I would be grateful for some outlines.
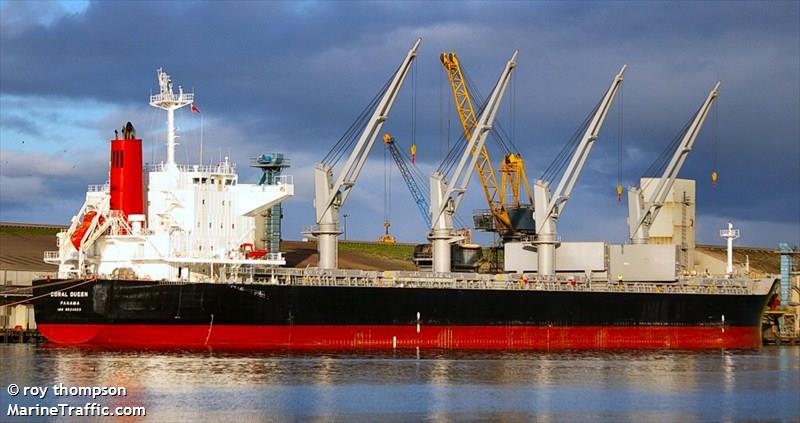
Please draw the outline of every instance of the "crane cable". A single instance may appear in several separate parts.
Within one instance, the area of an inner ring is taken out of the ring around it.
[[[512,92],[510,105],[511,111],[511,144],[515,146],[516,138],[516,112],[517,90],[517,81],[516,74],[512,74],[511,78],[512,88]]]
[[[496,120],[494,125],[497,129],[497,131],[491,131],[492,138],[503,150],[505,155],[514,152],[519,152],[519,150],[506,130],[499,120]],[[483,96],[477,87],[473,82],[466,70],[462,69],[467,87],[471,96],[478,105],[479,103],[481,114],[489,100]],[[512,87],[514,86],[515,76],[511,75]]]
[[[346,152],[351,150],[367,123],[372,113],[381,99],[388,89],[394,76],[399,68],[389,78],[383,86],[363,109],[339,139],[324,157],[322,163],[330,166],[334,166],[339,162]]]
[[[411,163],[409,166],[410,158],[405,149],[401,147],[401,143],[395,138],[394,142],[401,157],[401,159],[409,170],[412,178],[423,194],[427,206],[429,206],[430,202],[429,196],[430,190],[429,180],[416,163]],[[454,222],[460,227],[467,227],[465,221],[457,214],[453,216],[454,218]]]
[[[447,105],[447,124],[446,143],[446,147],[445,151],[449,151],[451,148],[451,133],[452,115],[452,111],[453,105],[451,101],[446,101]],[[446,159],[446,154],[445,157]]]
[[[366,126],[370,112],[376,107],[379,100],[388,88],[388,83],[370,102],[362,111],[359,115],[329,153],[322,161],[334,167],[348,151],[350,151],[356,142],[358,136]]]
[[[711,142],[712,168],[711,179],[713,188],[716,188],[719,180],[718,165],[717,159],[718,139],[718,111],[719,105],[712,110],[713,115],[712,138]]]
[[[390,222],[391,214],[391,169],[389,161],[388,146],[384,150],[384,226]]]
[[[417,65],[418,67],[416,60],[412,65],[411,71],[412,83],[411,108],[411,137],[412,163],[415,163],[416,159],[415,157],[416,153],[416,138],[417,116]]]
[[[400,159],[408,170],[411,178],[423,195],[423,200],[427,208],[429,208],[430,202],[429,195],[430,189],[428,179],[423,173],[418,165],[414,163],[409,163],[410,159],[408,154],[399,141],[396,138],[393,142],[396,150],[400,155]],[[467,227],[465,221],[457,214],[453,216],[455,224],[461,227]],[[385,167],[389,161],[386,150],[384,153]],[[384,207],[390,209],[391,209],[391,202],[390,198],[388,204],[385,203]],[[390,179],[388,187],[391,191],[391,181]],[[385,184],[385,192],[387,188],[386,181]],[[387,151],[389,149],[388,145],[386,149]],[[387,201],[385,197],[383,201]],[[391,167],[390,162],[388,166]]]
[[[616,187],[617,199],[619,203],[622,203],[622,199],[624,191],[621,179],[622,146],[623,134],[623,122],[624,100],[624,94],[623,87],[620,85],[619,96],[620,107],[618,109],[618,122],[617,145],[617,183]]]
[[[649,185],[660,177],[663,173],[671,160],[674,153],[680,144],[686,133],[689,129],[693,121],[701,109],[699,107],[696,112],[692,114],[688,121],[686,123],[666,147],[645,171],[642,175],[642,177],[649,177],[653,178],[642,184],[642,191],[646,190]]]
[[[462,151],[468,145],[468,141],[466,138],[466,134],[462,132],[452,145],[444,159],[442,161],[437,169],[441,173],[447,175],[451,172],[460,159]],[[510,152],[510,149],[506,143],[502,142],[503,138],[502,137],[498,137],[496,132],[492,130],[493,139],[501,141],[501,145],[506,152]],[[496,120],[494,127],[502,131],[504,131]],[[480,108],[478,114],[481,114],[486,106],[485,102]]]
[[[443,99],[444,95],[443,86],[443,80],[442,73],[439,73],[439,156],[441,161],[444,155],[444,131],[443,118],[444,120],[443,111]]]
[[[448,119],[448,151],[436,170],[444,174],[449,174],[457,162],[462,150],[466,145],[468,141],[465,134],[461,134],[451,147],[449,140],[450,128]],[[495,130],[491,131],[491,137],[503,151],[505,155],[515,152],[519,153],[519,149],[514,141],[515,135],[515,120],[512,120],[512,134],[511,136],[499,120],[493,124]],[[484,98],[481,92],[473,82],[468,72],[462,68],[462,72],[464,77],[464,81],[472,99],[479,106],[476,114],[480,116],[488,103],[488,99]],[[512,76],[512,87],[516,87],[516,79]],[[512,119],[515,119],[515,106],[512,110]],[[512,92],[512,102],[516,100],[516,95]],[[448,117],[452,114],[448,109]]]
[[[597,111],[602,101],[602,98],[588,114],[585,119],[572,135],[562,148],[554,159],[543,172],[540,179],[548,181],[555,180],[555,177],[563,172],[578,146],[580,144],[581,136],[587,129],[593,116]]]

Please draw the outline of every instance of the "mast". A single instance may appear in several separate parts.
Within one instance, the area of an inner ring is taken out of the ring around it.
[[[159,68],[157,72],[160,90],[159,94],[150,96],[150,105],[163,110],[167,111],[167,157],[166,166],[167,170],[177,169],[175,158],[176,135],[174,119],[174,111],[185,106],[192,104],[194,99],[194,93],[184,93],[182,86],[178,85],[178,94],[176,95],[173,90],[173,84],[170,75],[163,68]]]
[[[729,221],[727,229],[720,230],[720,236],[726,240],[727,247],[726,266],[726,273],[729,277],[733,274],[734,270],[733,265],[733,240],[740,238],[740,233],[739,229],[734,229],[733,224]]]

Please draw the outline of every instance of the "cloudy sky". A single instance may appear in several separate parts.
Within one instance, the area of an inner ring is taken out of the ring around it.
[[[430,174],[460,131],[438,55],[443,50],[456,51],[477,87],[487,95],[514,49],[520,50],[515,80],[498,118],[527,160],[530,179],[540,176],[601,96],[622,64],[628,64],[622,95],[615,104],[559,227],[563,240],[626,239],[626,206],[616,201],[617,178],[626,186],[634,184],[701,104],[717,79],[722,81],[719,99],[680,176],[697,180],[698,240],[705,243],[720,243],[718,231],[729,219],[742,229],[741,245],[774,246],[778,241],[800,242],[800,2],[568,2],[564,3],[328,2],[159,2],[0,1],[0,221],[66,223],[81,205],[86,185],[105,182],[108,170],[108,140],[124,121],[133,121],[144,140],[146,162],[164,160],[165,115],[147,106],[148,93],[157,88],[155,69],[164,66],[178,83],[195,92],[203,118],[205,162],[227,155],[240,164],[242,179],[256,180],[258,173],[247,167],[248,158],[263,152],[281,151],[291,158],[297,196],[286,203],[285,238],[298,239],[303,226],[314,224],[312,170],[393,72],[417,37],[424,38],[415,68],[416,86],[407,81],[385,127],[406,148],[416,138],[420,171]],[[373,240],[384,231],[384,150],[378,142],[344,211],[350,214],[348,237]],[[396,170],[392,170],[390,218],[400,241],[422,241],[427,230]],[[184,110],[177,114],[181,144],[175,156],[183,163],[199,161],[199,117]],[[486,208],[476,177],[459,214],[467,221],[473,209]],[[720,186],[712,189],[709,175],[716,166],[720,174]],[[496,163],[503,151],[490,139]],[[417,127],[412,129],[412,104],[416,101]]]

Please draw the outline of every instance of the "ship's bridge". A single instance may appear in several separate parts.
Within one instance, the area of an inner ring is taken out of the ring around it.
[[[276,204],[284,201],[294,194],[293,179],[291,175],[282,175],[270,183],[260,184],[240,184],[234,166],[226,160],[217,165],[181,165],[173,169],[161,164],[150,166],[148,188],[148,219],[150,226],[155,232],[164,231],[170,233],[177,231],[191,234],[197,237],[229,237],[242,243],[252,238],[252,232],[255,226],[253,218]]]
[[[233,164],[226,160],[216,165],[181,165],[170,167],[160,163],[146,166],[146,219],[141,230],[107,231],[81,254],[71,250],[64,254],[59,253],[59,262],[83,260],[94,266],[94,273],[108,276],[118,274],[122,268],[139,278],[181,280],[212,280],[226,268],[266,267],[286,265],[281,251],[255,250],[256,217],[295,194],[292,175],[282,175],[264,184],[241,184]],[[108,191],[106,187],[87,194],[87,200],[101,201],[105,206],[94,205],[96,210],[108,210]],[[94,194],[101,194],[102,198],[95,199]],[[63,246],[69,250],[65,240]],[[73,264],[69,269],[78,268]]]

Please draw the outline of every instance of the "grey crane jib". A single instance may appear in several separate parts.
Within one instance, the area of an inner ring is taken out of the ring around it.
[[[537,220],[538,228],[537,232],[541,231],[546,223],[546,217],[551,216],[557,218],[563,211],[565,204],[569,199],[598,137],[606,117],[613,103],[616,93],[621,85],[627,65],[623,65],[603,99],[588,126],[581,141],[571,159],[555,190],[547,196],[549,201],[545,202],[546,206],[541,209],[540,216]],[[549,182],[541,181],[546,183],[549,187]],[[536,185],[541,185],[538,181]]]
[[[338,263],[337,240],[339,233],[339,211],[344,205],[357,180],[378,135],[387,119],[404,81],[410,70],[411,65],[417,54],[422,39],[417,40],[396,72],[370,118],[337,178],[333,182],[333,169],[331,165],[320,162],[315,168],[315,203],[317,227],[310,232],[318,239],[319,267],[326,269],[335,269]]]
[[[550,194],[550,181],[538,180],[534,186],[534,201],[536,205],[534,215],[537,229],[535,242],[537,250],[538,270],[540,275],[549,276],[555,274],[555,247],[558,241],[556,221],[563,212],[590,154],[617,93],[620,88],[627,65],[623,65],[599,104],[590,121],[555,190]]]
[[[669,163],[665,169],[649,199],[645,203],[643,190],[639,187],[630,187],[628,193],[629,223],[629,236],[633,244],[645,244],[649,238],[649,230],[663,205],[669,192],[670,191],[694,144],[713,104],[717,98],[720,82],[717,82],[698,111],[684,134]]]

